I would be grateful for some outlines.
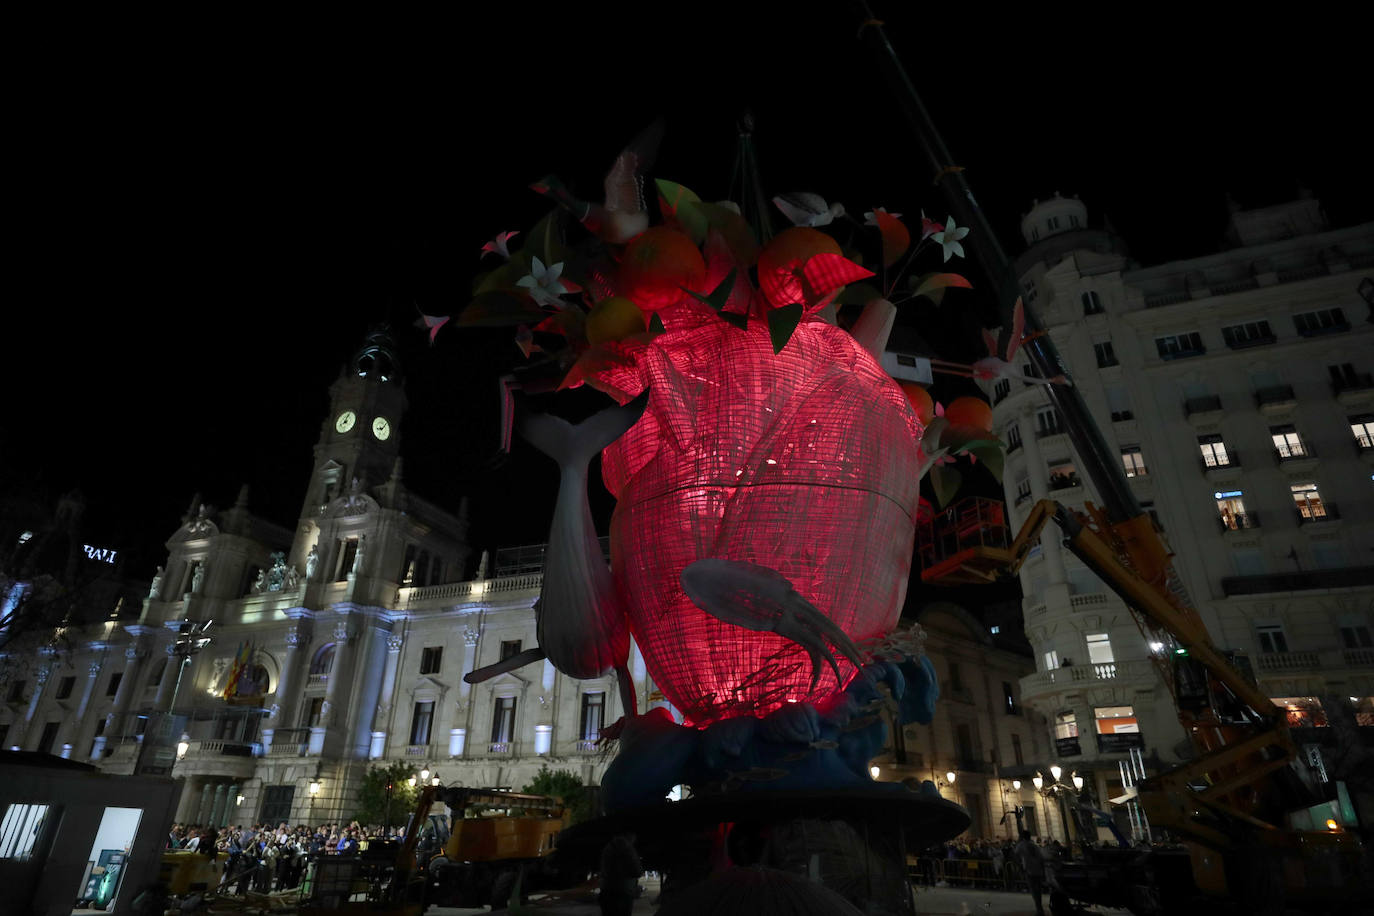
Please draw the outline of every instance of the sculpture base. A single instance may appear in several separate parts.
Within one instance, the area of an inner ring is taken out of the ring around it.
[[[954,802],[885,782],[871,787],[820,792],[790,791],[709,794],[680,801],[627,809],[569,828],[559,839],[559,856],[595,871],[602,847],[616,834],[633,832],[645,868],[663,873],[663,900],[729,867],[763,866],[812,878],[870,914],[914,914],[906,856],[966,831],[971,821],[968,813]]]

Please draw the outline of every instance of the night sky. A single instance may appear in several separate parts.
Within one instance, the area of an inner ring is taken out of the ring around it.
[[[402,342],[412,408],[403,428],[408,484],[444,504],[472,493],[479,548],[542,541],[552,507],[553,468],[521,445],[505,460],[496,455],[495,376],[520,358],[509,333],[444,329],[434,349],[412,324],[419,312],[455,315],[466,303],[482,243],[500,230],[528,228],[548,207],[527,185],[550,171],[590,197],[621,146],[660,114],[668,127],[653,173],[718,199],[728,192],[739,112],[751,109],[764,191],[813,190],[859,214],[875,206],[943,219],[945,207],[846,3],[801,18],[741,18],[729,4],[660,5],[665,19],[567,12],[561,18],[509,4],[441,27],[412,22],[397,41],[364,23],[349,23],[351,33],[206,30],[174,51],[147,41],[58,47],[17,115],[20,167],[10,171],[12,283],[7,311],[9,387],[0,421],[0,490],[52,498],[74,487],[85,493],[89,539],[125,551],[128,574],[149,577],[195,491],[222,508],[249,482],[253,510],[286,526],[295,522],[326,404],[326,389],[372,323],[389,320]],[[874,3],[909,73],[1009,254],[1020,252],[1019,219],[1035,197],[1079,194],[1096,222],[1105,214],[1143,265],[1216,251],[1226,223],[1225,193],[1249,208],[1291,200],[1303,184],[1321,198],[1335,226],[1374,219],[1367,139],[1366,55],[1348,40],[1299,22],[1182,30],[1160,21],[1123,25],[1003,22],[911,4]],[[987,305],[976,293],[956,293],[938,314],[903,315],[932,340]]]

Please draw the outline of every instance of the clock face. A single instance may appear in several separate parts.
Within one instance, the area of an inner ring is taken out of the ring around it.
[[[356,415],[352,410],[347,410],[338,415],[335,426],[338,433],[346,433],[352,429],[356,421]]]
[[[371,427],[373,435],[379,440],[386,440],[391,435],[391,428],[388,420],[384,418],[378,417],[373,422]]]

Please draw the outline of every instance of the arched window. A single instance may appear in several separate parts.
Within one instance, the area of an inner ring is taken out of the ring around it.
[[[330,643],[318,650],[312,660],[309,674],[314,675],[327,675],[332,671],[335,655],[335,644]]]

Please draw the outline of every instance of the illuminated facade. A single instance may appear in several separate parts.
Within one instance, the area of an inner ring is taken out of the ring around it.
[[[1374,620],[1373,359],[1374,224],[1332,230],[1314,199],[1232,215],[1226,252],[1140,269],[1111,233],[1090,228],[1081,201],[1057,197],[1037,204],[1021,223],[1028,249],[1016,264],[1029,301],[1039,312],[1140,502],[1162,525],[1181,581],[1220,648],[1244,651],[1267,694],[1293,708],[1300,743],[1332,748],[1331,716],[1374,725]],[[1135,746],[1153,767],[1175,763],[1187,745],[1147,645],[1122,602],[1064,548],[1053,524],[1021,571],[1026,629],[1038,670],[1021,680],[1026,702],[1048,721],[1060,766],[1086,775],[1098,801],[1120,795],[1119,765]],[[1010,446],[1003,483],[1014,531],[1036,500],[1049,497],[1079,509],[1093,495],[1078,455],[1041,386],[1001,381],[986,384],[999,434]]]

